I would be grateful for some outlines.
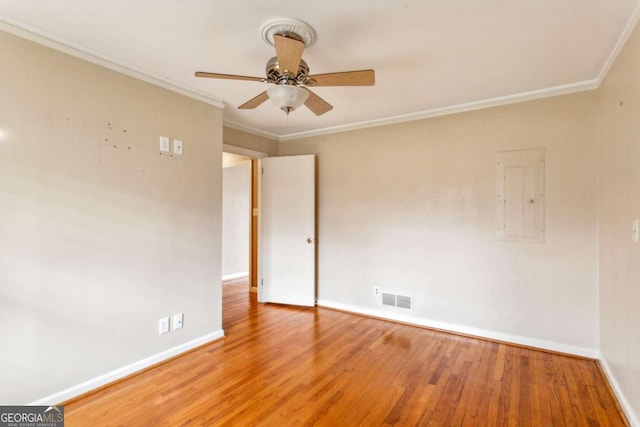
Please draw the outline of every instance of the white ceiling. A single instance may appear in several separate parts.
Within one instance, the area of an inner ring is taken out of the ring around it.
[[[596,87],[635,20],[640,0],[346,0],[304,1],[126,0],[93,1],[89,0],[0,0],[0,19],[5,29],[19,28],[55,42],[127,68],[225,104],[225,123],[283,139],[315,132],[424,117],[447,112]],[[237,110],[238,106],[267,88],[262,83],[194,78],[194,70],[263,77],[266,62],[275,51],[260,38],[261,24],[276,17],[296,17],[309,23],[317,32],[317,40],[303,54],[312,74],[372,68],[377,72],[375,87],[319,87],[313,90],[335,107],[319,118],[303,107],[287,116],[268,101],[254,110]]]

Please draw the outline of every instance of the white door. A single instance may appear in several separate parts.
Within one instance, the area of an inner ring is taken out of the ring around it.
[[[258,289],[259,301],[305,306],[315,306],[315,157],[311,155],[298,156],[276,157],[262,159],[261,193],[260,248],[260,281]]]

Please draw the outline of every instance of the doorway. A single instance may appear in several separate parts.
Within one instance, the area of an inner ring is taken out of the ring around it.
[[[223,253],[223,284],[243,278],[244,290],[253,290],[259,302],[309,306],[315,306],[316,286],[316,217],[315,155],[304,155],[264,158],[237,147],[224,146],[223,151]],[[228,232],[243,229],[245,233],[232,237]],[[238,252],[235,246],[249,244]],[[262,245],[269,249],[263,252],[258,248]],[[235,261],[235,270],[228,270]]]
[[[241,284],[246,286],[249,291],[256,292],[258,283],[258,265],[259,181],[260,159],[267,157],[266,153],[259,152],[225,144],[223,148],[223,182],[222,278],[223,284]]]

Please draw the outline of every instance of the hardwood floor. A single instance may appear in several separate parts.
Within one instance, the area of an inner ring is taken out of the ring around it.
[[[341,426],[367,425],[495,426],[500,425],[523,426],[625,426],[614,400],[595,362],[362,317],[320,308],[310,309],[258,304],[246,286],[224,285],[224,327],[227,337],[110,387],[67,404],[65,408],[67,426],[220,426],[287,426],[310,425]]]

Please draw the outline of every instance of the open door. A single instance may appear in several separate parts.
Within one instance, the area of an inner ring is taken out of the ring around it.
[[[250,190],[251,194],[250,201],[251,208],[250,231],[250,240],[249,244],[250,248],[249,261],[249,284],[251,292],[256,292],[258,288],[258,246],[259,224],[259,199],[260,177],[260,161],[255,158],[251,160],[251,181]]]
[[[260,281],[258,289],[259,301],[305,306],[315,306],[315,262],[316,250],[315,227],[315,158],[312,154],[301,156],[275,157],[262,159],[261,193],[260,248]]]

